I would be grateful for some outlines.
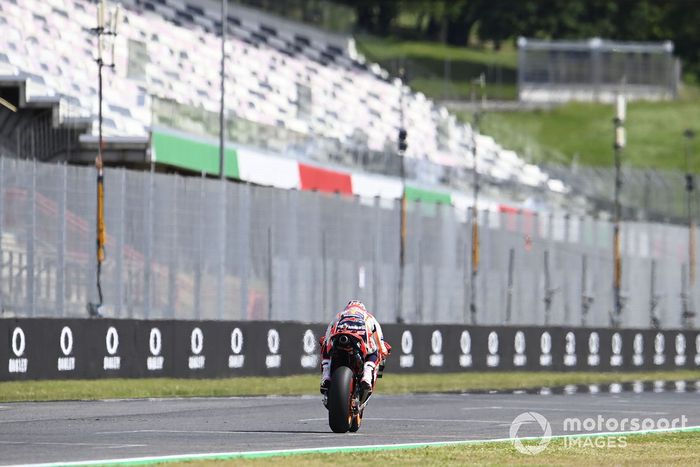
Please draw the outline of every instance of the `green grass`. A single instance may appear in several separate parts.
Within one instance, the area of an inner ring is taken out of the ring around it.
[[[224,465],[270,465],[277,466],[302,465],[306,467],[319,466],[395,465],[422,466],[430,465],[449,466],[459,466],[467,464],[483,464],[574,465],[696,465],[700,462],[700,451],[697,446],[700,441],[700,432],[682,432],[677,433],[629,435],[625,437],[624,448],[617,438],[600,438],[610,441],[612,447],[598,447],[594,445],[583,447],[574,446],[561,439],[553,439],[544,451],[532,456],[519,453],[510,442],[496,442],[479,444],[384,451],[332,454],[309,454],[279,457],[269,457],[257,459],[237,459],[226,461],[203,461],[180,463],[182,465],[200,464],[209,466]]]
[[[529,160],[535,162],[553,162],[569,164],[573,161],[586,165],[611,167],[613,163],[613,119],[615,110],[612,104],[570,103],[552,109],[531,112],[487,113],[482,124],[483,132],[492,136],[503,146],[514,150]],[[623,165],[645,168],[685,170],[683,130],[690,127],[700,131],[700,98],[697,88],[688,88],[680,100],[665,102],[633,102],[628,105],[626,122],[627,146],[623,153]],[[691,171],[700,172],[699,136],[691,146]],[[471,118],[471,114],[461,114],[462,119],[468,122]]]
[[[427,96],[440,99],[446,95],[451,99],[469,99],[471,95],[471,83],[467,82],[452,81],[446,91],[443,79],[419,78],[411,80],[410,84],[412,91],[421,92]],[[517,86],[514,84],[491,84],[486,90],[487,98],[493,98],[501,100],[513,100],[517,98]],[[480,93],[475,96],[479,97]]]
[[[439,62],[450,60],[454,62],[468,62],[483,65],[499,65],[514,70],[517,65],[517,51],[513,48],[505,48],[501,51],[495,52],[491,50],[453,46],[434,42],[422,41],[404,41],[388,38],[381,38],[365,35],[355,37],[358,50],[373,60],[384,60],[402,57],[411,58],[429,58]],[[442,62],[439,67],[436,67],[436,71],[442,72]]]
[[[435,99],[470,99],[473,87],[472,80],[483,72],[487,75],[486,95],[488,99],[503,99],[512,100],[517,98],[517,49],[507,44],[503,50],[496,52],[486,48],[456,47],[433,42],[405,41],[364,35],[356,36],[357,49],[371,61],[377,62],[395,75],[403,60],[411,88]],[[569,165],[572,161],[585,165],[608,167],[613,165],[613,105],[592,103],[569,103],[552,109],[528,112],[488,112],[482,124],[482,131],[492,136],[505,147],[514,150],[533,163],[552,162]],[[696,129],[699,134],[691,148],[692,154],[690,166],[692,171],[700,173],[700,125],[700,88],[689,83],[682,92],[680,100],[667,102],[634,102],[629,104],[626,123],[627,145],[623,153],[623,165],[632,167],[679,170],[685,171],[684,140],[681,133],[688,127]],[[445,81],[445,61],[449,61],[449,81]],[[471,121],[472,114],[458,113],[464,121]],[[480,97],[480,90],[475,87],[476,96]]]
[[[38,381],[0,382],[0,402],[17,401],[84,400],[120,398],[166,397],[204,397],[317,394],[319,378],[316,374],[284,377],[245,377],[222,379],[179,379],[165,378]],[[618,373],[554,372],[477,372],[403,375],[387,374],[379,382],[377,388],[378,394],[396,394],[418,392],[457,392],[479,390],[491,390],[522,389],[546,386],[562,386],[568,384],[599,384],[640,380],[653,380],[700,379],[700,371],[682,371]]]
[[[482,73],[486,73],[488,86],[486,91],[489,98],[498,99],[513,99],[517,98],[516,85],[517,50],[510,48],[497,52],[491,50],[452,46],[433,42],[405,41],[363,35],[355,37],[358,50],[366,56],[369,61],[378,63],[396,76],[400,61],[406,70],[408,81],[413,89],[424,93],[431,98],[469,99],[472,91],[472,81]],[[445,83],[445,61],[449,62],[449,76],[447,87]],[[480,91],[475,89],[476,94],[480,97]]]

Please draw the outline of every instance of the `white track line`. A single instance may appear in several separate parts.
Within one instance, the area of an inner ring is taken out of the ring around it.
[[[242,430],[210,430],[212,431],[204,430],[176,430],[154,429],[144,429],[140,430],[110,431],[93,433],[97,435],[126,434],[147,433],[184,434],[227,434],[231,435],[242,434],[258,434],[263,433],[267,434],[288,435],[290,433],[259,430],[252,430],[248,431]],[[302,435],[306,433],[300,432],[299,435]]]
[[[72,442],[53,442],[31,441],[8,441],[0,440],[0,444],[5,445],[27,445],[70,446],[90,447],[101,448],[115,448],[138,447],[145,447],[149,445],[145,444],[126,444],[104,443],[94,443]]]
[[[571,412],[593,412],[597,413],[602,412],[612,412],[626,414],[635,414],[639,415],[640,413],[644,415],[669,415],[669,412],[657,412],[622,410],[590,408],[591,407],[581,408],[553,408],[546,406],[537,407],[535,406],[509,406],[505,407],[499,407],[499,409],[507,409],[526,410],[530,411],[534,410],[544,412],[548,411]],[[477,410],[483,408],[477,408],[466,407],[461,410]],[[488,409],[487,407],[482,409]]]
[[[498,423],[507,423],[509,424],[513,421],[495,420],[471,419],[439,419],[417,418],[388,418],[368,417],[363,418],[363,422],[368,421],[397,421],[401,422],[405,421],[412,422],[436,422],[440,423],[444,422],[461,423],[487,423],[491,424]],[[318,418],[300,419],[299,422],[318,421],[324,421],[328,419],[326,416],[322,418]]]

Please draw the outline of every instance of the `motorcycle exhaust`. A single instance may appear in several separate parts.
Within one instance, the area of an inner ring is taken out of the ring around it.
[[[349,343],[349,339],[347,335],[341,335],[339,338],[339,344],[343,346],[347,346]]]

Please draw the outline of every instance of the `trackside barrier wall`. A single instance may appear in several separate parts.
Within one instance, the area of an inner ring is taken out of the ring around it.
[[[286,322],[78,319],[1,319],[0,324],[0,380],[124,377],[218,377],[287,375],[319,372],[319,338],[325,330],[325,325]],[[700,332],[681,330],[654,331],[629,329],[617,331],[598,328],[471,326],[451,325],[436,326],[388,324],[384,327],[386,340],[394,347],[384,373],[484,371],[492,370],[563,371],[588,371],[678,369],[700,369]]]
[[[295,190],[283,190],[203,178],[110,169],[105,170],[106,260],[102,266],[103,316],[111,318],[255,321],[327,322],[351,298],[362,299],[381,322],[540,326],[609,326],[613,303],[612,226],[606,221],[548,213],[479,211],[480,259],[475,285],[476,323],[471,323],[471,229],[473,218],[466,209],[433,202],[414,190],[408,205],[403,300],[399,302],[399,260],[400,214],[399,201]],[[88,317],[88,303],[97,303],[95,244],[95,169],[0,158],[0,317]],[[650,328],[653,317],[661,328],[694,327],[681,316],[695,311],[700,285],[688,281],[688,229],[682,226],[626,221],[622,226],[622,294],[625,304],[621,317],[621,328]],[[314,185],[324,178],[314,171],[308,182]]]

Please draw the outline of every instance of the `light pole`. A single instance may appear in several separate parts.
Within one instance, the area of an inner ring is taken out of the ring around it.
[[[110,26],[105,26],[105,0],[100,0],[97,9],[97,27],[92,30],[97,36],[97,54],[95,61],[98,66],[98,154],[95,160],[95,166],[97,170],[97,219],[96,232],[97,262],[96,283],[99,301],[97,304],[89,304],[88,309],[90,316],[101,316],[101,308],[103,304],[103,293],[101,283],[101,268],[105,258],[105,252],[106,232],[104,220],[104,191],[103,130],[103,67],[114,68],[114,38],[117,34],[116,30],[119,19],[120,8],[118,4],[111,17],[111,22]],[[105,37],[112,39],[111,48],[111,59],[107,63],[103,57],[103,50]]]
[[[620,220],[621,216],[620,193],[622,187],[621,170],[621,161],[622,151],[626,143],[625,129],[624,125],[626,114],[626,101],[624,95],[621,94],[617,96],[616,107],[616,116],[613,121],[615,130],[614,155],[615,170],[614,213],[613,252],[613,260],[614,264],[613,277],[614,305],[614,312],[611,321],[612,327],[619,327],[621,323],[622,305],[621,288],[622,266],[620,238]]]
[[[219,117],[220,123],[219,160],[219,175],[221,180],[225,180],[225,79],[226,75],[225,70],[225,48],[227,28],[227,6],[228,0],[221,0],[221,45],[220,96],[220,113]]]
[[[480,253],[479,238],[478,213],[479,175],[478,166],[477,137],[483,110],[485,80],[485,76],[482,72],[478,79],[472,81],[471,98],[472,104],[474,108],[472,131],[473,171],[473,187],[471,240],[471,262],[470,303],[469,307],[471,324],[476,326],[477,322],[476,289],[476,285],[478,273]],[[478,83],[482,91],[481,100],[481,105],[476,106],[475,101],[475,93],[474,84]]]
[[[400,323],[404,321],[403,314],[403,302],[406,240],[407,228],[407,211],[406,185],[405,162],[405,154],[407,147],[407,132],[405,128],[404,101],[404,89],[405,73],[403,68],[399,69],[400,83],[399,105],[400,117],[400,126],[398,136],[397,153],[400,159],[400,174],[402,186],[402,194],[400,202],[400,229],[399,274],[398,307],[396,320]]]
[[[691,303],[692,292],[695,282],[696,268],[695,251],[696,247],[695,242],[695,228],[692,214],[694,183],[694,178],[690,170],[690,156],[691,144],[696,132],[687,127],[683,133],[685,140],[685,157],[687,206],[688,242],[688,284],[684,303],[683,322],[686,327],[690,327],[694,313]]]
[[[686,142],[685,147],[686,190],[687,196],[687,220],[689,232],[688,255],[690,286],[694,286],[695,276],[695,239],[694,235],[695,231],[692,213],[692,193],[694,190],[694,178],[691,172],[689,163],[692,140],[695,136],[695,132],[691,129],[686,129],[683,133]]]

